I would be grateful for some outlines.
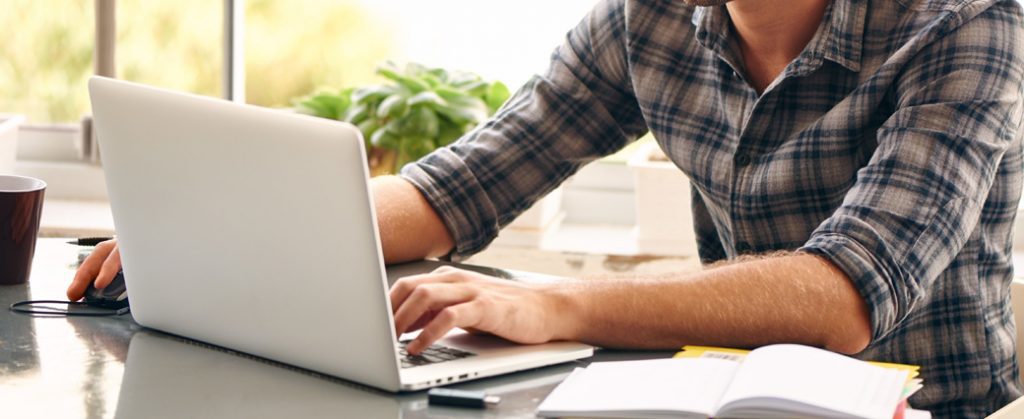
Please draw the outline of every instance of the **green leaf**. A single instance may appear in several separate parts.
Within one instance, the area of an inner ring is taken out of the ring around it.
[[[342,91],[337,93],[324,92],[318,93],[304,97],[298,100],[296,106],[296,110],[303,113],[325,118],[336,119],[348,108],[350,101],[347,95]]]
[[[402,77],[398,72],[391,68],[384,66],[377,68],[376,73],[385,78],[397,83]]]
[[[450,87],[440,86],[434,90],[439,96],[446,100],[451,100],[464,98],[469,96],[464,92],[456,88]]]
[[[429,73],[424,73],[419,76],[423,81],[427,83],[430,89],[432,89],[445,84],[445,82],[438,77],[433,74]]]
[[[470,83],[460,87],[464,91],[468,94],[479,98],[483,99],[487,92],[489,87],[488,83],[481,80]]]
[[[357,104],[354,106],[350,107],[346,113],[343,117],[344,121],[357,125],[358,125],[367,119],[370,115],[370,106],[363,104]]]
[[[371,118],[364,121],[357,126],[361,133],[363,138],[366,151],[369,152],[372,145],[371,139],[374,133],[379,129],[379,125],[377,120]]]
[[[433,68],[426,71],[426,74],[431,75],[429,76],[436,77],[441,83],[439,84],[447,84],[449,81],[449,72],[442,68]]]
[[[436,93],[432,91],[425,91],[412,96],[407,102],[410,107],[421,105],[438,106],[444,106],[448,103]]]
[[[435,148],[432,140],[428,138],[418,137],[406,137],[401,140],[398,157],[395,163],[394,170],[397,174],[405,164],[415,161],[432,152]]]
[[[510,92],[506,85],[499,81],[494,81],[489,87],[484,99],[489,109],[491,114],[495,113],[510,97]]]
[[[405,65],[404,74],[411,77],[420,77],[429,70],[427,67],[421,64],[413,62],[410,62]]]
[[[391,95],[384,99],[378,106],[376,114],[377,118],[400,118],[405,115],[408,109],[408,105],[406,100],[407,96],[400,92]]]
[[[418,93],[430,89],[430,87],[426,82],[414,77],[410,77],[402,75],[386,67],[382,67],[377,70],[378,74],[386,78],[395,82],[401,86],[408,89],[414,93]]]
[[[431,108],[420,106],[414,108],[403,121],[401,133],[404,136],[416,136],[420,137],[433,138],[437,136],[439,129],[439,119],[437,115]]]
[[[379,129],[379,122],[375,119],[370,118],[357,125],[357,127],[361,132],[365,139],[370,139],[375,132]]]
[[[450,73],[449,84],[455,87],[462,87],[481,80],[479,76],[472,73],[466,72],[459,71]]]
[[[431,138],[419,137],[410,137],[404,142],[405,150],[406,152],[412,160],[417,160],[425,156],[435,150],[435,146],[433,141]]]
[[[401,139],[396,135],[393,129],[392,123],[388,123],[374,132],[370,139],[371,144],[376,147],[391,149],[396,149],[399,147]]]
[[[439,131],[435,141],[435,146],[439,148],[448,145],[461,137],[468,131],[462,126],[460,126],[452,122],[446,118],[439,118]]]
[[[296,111],[303,114],[325,118],[330,118],[330,111],[317,101],[307,100],[302,102],[297,103],[295,107]]]
[[[482,99],[462,94],[455,96],[444,97],[447,101],[449,105],[436,107],[436,111],[441,114],[446,116],[454,122],[458,124],[463,124],[470,123],[475,124],[484,121],[489,115],[487,106]]]
[[[386,85],[381,85],[379,86],[370,86],[359,88],[352,92],[351,99],[352,103],[361,103],[378,102],[389,96],[398,92],[398,88],[396,86]]]

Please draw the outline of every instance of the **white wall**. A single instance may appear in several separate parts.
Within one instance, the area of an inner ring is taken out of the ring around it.
[[[383,0],[372,1],[364,0],[365,5],[382,18],[392,18],[404,29],[398,32],[396,41],[406,59],[433,66],[473,71],[489,79],[501,80],[514,89],[524,83],[532,75],[546,70],[549,57],[554,48],[562,42],[566,33],[578,23],[595,4],[597,0],[439,0],[431,1]]]

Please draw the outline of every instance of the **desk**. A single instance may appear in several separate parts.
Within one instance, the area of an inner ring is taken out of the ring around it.
[[[235,417],[244,418],[277,417],[310,418],[532,417],[536,406],[574,367],[597,361],[669,357],[673,352],[601,351],[592,359],[455,385],[456,388],[486,390],[503,398],[501,404],[486,411],[428,406],[425,392],[394,395],[335,378],[318,375],[141,328],[128,315],[115,318],[36,318],[4,311],[0,316],[0,413],[5,417],[83,417],[94,418],[117,417]],[[30,283],[18,286],[0,286],[0,305],[6,308],[12,302],[30,299],[64,299],[64,291],[71,277],[80,251],[58,239],[39,239]]]

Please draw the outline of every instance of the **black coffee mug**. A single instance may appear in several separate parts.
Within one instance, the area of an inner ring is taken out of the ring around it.
[[[46,182],[33,178],[10,175],[0,175],[0,285],[9,285],[22,284],[28,281],[38,233],[41,216]]]

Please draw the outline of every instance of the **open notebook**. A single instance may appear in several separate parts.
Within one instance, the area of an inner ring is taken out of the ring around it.
[[[740,360],[708,358],[686,358],[596,363],[575,371],[549,395],[538,408],[538,415],[550,417],[569,416],[604,417],[687,418],[725,417],[734,418],[769,418],[814,417],[891,419],[902,401],[909,395],[904,390],[909,378],[906,370],[884,368],[820,349],[799,345],[771,345],[754,350]]]

